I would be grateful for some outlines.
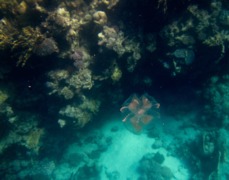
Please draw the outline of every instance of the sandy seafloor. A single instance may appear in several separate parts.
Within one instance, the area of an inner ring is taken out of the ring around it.
[[[155,131],[160,135],[156,138],[149,137],[144,133],[137,135],[128,131],[122,123],[122,119],[111,119],[105,122],[102,126],[90,131],[85,134],[85,138],[96,136],[102,141],[107,138],[111,140],[105,151],[100,154],[98,159],[94,162],[101,167],[100,179],[105,180],[112,179],[111,176],[114,176],[113,179],[125,180],[137,180],[139,176],[138,170],[139,162],[145,154],[155,154],[158,152],[164,155],[165,161],[160,165],[170,168],[174,176],[173,179],[182,180],[188,180],[190,176],[190,173],[186,165],[179,156],[173,151],[175,147],[179,146],[179,142],[183,144],[196,138],[200,131],[188,125],[184,128],[186,123],[191,121],[195,116],[195,114],[190,114],[185,116],[176,118],[170,117],[162,117],[154,122],[155,126]],[[55,179],[60,180],[68,179],[73,172],[77,172],[77,169],[81,166],[80,163],[75,167],[69,165],[67,159],[76,152],[89,153],[100,149],[98,141],[97,143],[91,143],[86,142],[80,145],[77,143],[70,145],[64,154],[66,161],[56,167],[53,174]],[[156,141],[161,143],[157,146],[152,146]]]
[[[180,179],[185,180],[189,178],[189,173],[185,166],[179,158],[171,155],[169,151],[162,147],[157,149],[153,149],[151,145],[155,143],[155,139],[147,137],[145,133],[138,135],[133,134],[122,127],[118,132],[114,134],[113,139],[113,143],[106,152],[104,152],[100,159],[100,163],[110,172],[115,171],[119,172],[120,176],[120,179],[131,179],[135,180],[139,176],[137,170],[139,162],[144,155],[150,153],[154,153],[158,152],[164,155],[165,160],[161,166],[166,166],[170,168],[175,176],[174,179]],[[107,124],[103,127],[103,131],[105,134],[109,134],[109,130],[112,126],[116,126],[121,123],[117,121],[113,121]],[[173,143],[173,136],[164,134],[164,139],[165,143]],[[102,179],[106,179],[105,173],[102,173]]]
[[[80,179],[101,180],[140,180],[144,179],[151,180],[167,179],[174,180],[190,180],[193,176],[192,168],[192,163],[198,163],[198,157],[195,157],[200,151],[202,147],[197,148],[202,143],[198,143],[203,133],[203,129],[194,124],[196,119],[197,121],[199,117],[197,111],[189,112],[178,115],[169,115],[165,116],[162,114],[160,118],[153,121],[152,128],[148,133],[144,132],[139,135],[134,134],[125,128],[121,118],[113,117],[102,119],[95,125],[96,119],[82,131],[75,131],[76,135],[73,135],[73,139],[66,148],[63,148],[59,157],[54,154],[54,159],[46,156],[45,159],[41,159],[34,167],[24,169],[17,174],[19,179],[25,179],[28,177],[44,177],[55,180],[76,180]],[[225,158],[225,162],[219,163],[219,175],[222,180],[228,180],[229,161]],[[164,159],[160,164],[154,159],[157,154],[163,155]],[[228,139],[229,133],[222,129],[224,139]],[[169,176],[161,177],[161,173],[170,174]],[[146,157],[150,161],[141,161]],[[186,162],[190,159],[195,162]],[[155,165],[151,160],[160,165]],[[162,167],[167,171],[162,172]],[[189,147],[193,145],[196,147]]]

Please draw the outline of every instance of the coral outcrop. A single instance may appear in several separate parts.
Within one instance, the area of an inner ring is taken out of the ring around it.
[[[100,103],[98,100],[92,99],[88,99],[84,96],[82,96],[81,99],[82,102],[79,104],[68,105],[60,110],[59,113],[62,117],[62,119],[58,121],[61,127],[62,126],[60,123],[63,123],[64,121],[64,125],[74,125],[81,128],[85,126],[92,118],[94,114],[95,114],[99,111]]]

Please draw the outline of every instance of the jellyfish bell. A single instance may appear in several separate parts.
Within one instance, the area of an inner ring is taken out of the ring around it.
[[[130,104],[129,103],[128,109],[134,113],[135,111],[136,113],[136,109],[137,110],[139,105],[139,101],[138,98],[134,98],[134,100],[133,98]]]
[[[142,125],[141,124],[141,123],[137,117],[133,116],[131,117],[126,121],[125,122],[124,124],[126,129],[135,134],[141,134],[141,133],[143,129]]]
[[[141,118],[141,122],[146,125],[150,123],[153,119],[153,116],[149,115],[145,115]]]
[[[144,94],[141,99],[142,99],[142,106],[146,109],[150,109],[152,106],[152,104],[147,97],[146,98]]]
[[[130,121],[134,129],[139,132],[142,130],[142,127],[138,118],[136,117],[134,117],[130,119]]]
[[[144,114],[146,110],[143,108],[142,108],[138,110],[136,114],[136,115],[140,115]]]
[[[131,96],[124,102],[124,106],[119,110],[124,113],[124,119],[122,120],[126,128],[130,131],[135,134],[140,134],[140,133],[153,127],[154,123],[152,121],[160,117],[159,109],[160,105],[155,99],[147,94],[143,94],[143,95],[139,97],[135,94]]]
[[[152,124],[153,117],[149,115],[139,116],[134,116],[132,115],[131,117],[124,122],[124,124],[126,128],[126,129],[135,134],[141,134],[142,132],[152,128],[153,124],[153,122]]]
[[[152,107],[157,108],[161,107],[160,106],[160,104],[151,96],[146,93],[144,94],[143,94],[141,98],[142,100],[143,107],[145,107],[147,109],[151,109]]]
[[[125,101],[120,109],[120,111],[125,113],[126,111],[130,111],[134,113],[136,113],[139,105],[140,103],[140,101],[136,94],[131,95],[126,101]]]

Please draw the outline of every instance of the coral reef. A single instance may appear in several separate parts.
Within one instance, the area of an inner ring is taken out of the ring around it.
[[[225,127],[229,127],[229,121],[228,119],[229,115],[227,110],[229,107],[228,101],[229,97],[228,89],[229,89],[228,79],[229,77],[228,75],[225,75],[221,77],[215,76],[213,76],[206,85],[204,92],[203,90],[203,95],[208,103],[206,103],[205,108],[205,120],[208,121],[208,119],[213,119],[209,122],[204,122],[209,125],[213,125],[221,127],[221,126]]]
[[[93,99],[88,99],[84,96],[82,96],[81,99],[82,102],[80,104],[76,105],[68,105],[60,110],[59,113],[61,115],[62,119],[58,119],[59,123],[64,122],[64,125],[70,125],[72,124],[76,126],[77,127],[83,127],[92,119],[93,115],[97,113],[99,110],[100,105],[100,101]],[[60,126],[62,126],[61,123]]]
[[[225,177],[229,174],[224,170],[228,169],[225,167],[228,166],[228,152],[227,148],[229,144],[227,140],[224,138],[228,136],[228,134],[225,129],[222,128],[217,130],[209,129],[202,129],[201,132],[202,130],[201,136],[200,136],[191,143],[191,145],[187,146],[187,147],[191,148],[184,151],[186,151],[184,155],[189,162],[190,160],[190,164],[194,165],[193,169],[193,173],[196,175],[192,177],[199,177],[210,179],[214,178],[213,179],[221,177]],[[198,148],[198,150],[195,149]],[[211,164],[211,166],[208,165]]]
[[[10,146],[17,144],[25,147],[32,152],[38,155],[41,144],[41,138],[44,133],[44,129],[36,127],[38,126],[38,117],[35,116],[28,113],[25,114],[17,115],[12,117],[12,115],[8,116],[8,123],[10,123],[11,129],[7,131],[3,137],[1,137],[0,146],[0,154],[4,153]],[[30,117],[26,119],[25,116]]]
[[[70,75],[68,71],[64,70],[60,70],[52,71],[48,73],[48,77],[52,80],[46,83],[47,87],[51,89],[51,92],[48,94],[51,95],[55,93],[59,95],[64,97],[66,99],[70,99],[74,97],[75,95],[79,95],[82,90],[86,89],[90,90],[93,87],[94,81],[93,82],[91,71],[87,69],[82,69],[79,71],[77,71]]]
[[[42,44],[39,44],[45,39],[44,35],[40,32],[39,28],[34,28],[29,26],[25,27],[20,30],[15,28],[13,23],[6,19],[2,19],[1,21],[0,28],[1,35],[0,36],[1,43],[0,44],[0,49],[11,49],[11,51],[15,52],[15,53],[20,50],[17,64],[23,66],[27,63],[26,62],[37,48],[39,48],[35,46],[40,45],[39,49],[40,48]],[[45,47],[41,47],[43,48],[47,48],[47,44],[43,44]]]
[[[125,101],[120,110],[124,114],[123,123],[128,130],[136,134],[147,131],[148,136],[155,139],[150,146],[150,150],[157,151],[169,145],[160,137],[163,133],[153,126],[153,120],[159,118],[159,103],[145,92],[149,92],[162,99],[164,115],[169,114],[176,118],[184,113],[177,104],[184,99],[198,98],[197,104],[201,112],[194,118],[188,120],[187,124],[196,128],[196,132],[199,136],[193,135],[195,139],[189,140],[187,144],[177,140],[176,132],[182,131],[183,126],[177,121],[179,127],[173,133],[173,126],[167,129],[176,144],[168,148],[169,153],[174,153],[177,148],[183,159],[190,160],[189,164],[193,179],[212,179],[221,175],[228,178],[228,162],[229,96],[228,56],[229,32],[229,3],[225,0],[197,1],[183,0],[133,1],[105,0],[52,0],[0,0],[0,120],[0,156],[2,164],[0,168],[0,179],[17,179],[17,174],[22,179],[89,179],[88,175],[99,179],[100,171],[104,171],[108,179],[119,179],[122,175],[117,171],[111,171],[103,167],[97,166],[96,161],[103,151],[107,150],[111,142],[109,137],[105,138],[96,134],[87,138],[92,119],[114,115],[126,95],[134,92],[145,93],[141,96],[134,94]],[[164,155],[154,153],[143,157],[140,162],[138,170],[140,175],[139,179],[170,179],[175,178],[168,167],[163,166]],[[61,159],[60,155],[73,139],[77,146],[73,152]],[[121,133],[118,127],[112,128],[111,133]],[[168,122],[160,121],[163,128],[167,128]],[[191,107],[191,102],[186,101],[185,107]],[[50,154],[55,157],[58,162],[51,160]],[[84,149],[82,144],[91,144]],[[211,163],[211,167],[207,166],[206,160]],[[46,160],[39,157],[50,157]],[[88,123],[89,127],[82,130]],[[190,134],[188,129],[184,134]],[[193,147],[199,151],[193,151]]]
[[[15,52],[21,50],[19,57],[18,64],[24,66],[33,53],[42,56],[50,55],[54,52],[60,54],[60,57],[65,57],[70,52],[79,47],[79,32],[83,26],[94,20],[95,23],[102,25],[107,22],[107,17],[105,11],[96,10],[100,4],[105,2],[92,1],[89,5],[82,1],[76,2],[72,1],[61,3],[55,10],[48,12],[46,8],[41,5],[43,1],[23,1],[19,3],[18,1],[13,1],[9,3],[3,1],[0,8],[6,14],[10,12],[14,18],[18,18],[20,19],[19,15],[26,14],[26,16],[37,14],[45,18],[41,18],[34,27],[30,26],[26,26],[23,24],[28,24],[31,22],[22,22],[25,20],[21,17],[21,21],[14,22],[11,17],[8,17],[1,19],[1,24],[0,28],[1,36],[0,34],[1,43],[0,45],[1,49],[9,48]],[[66,52],[58,48],[57,44],[53,37],[54,36],[63,36],[64,33],[64,41],[70,45],[70,49]],[[116,5],[118,1],[114,2],[110,2],[104,3],[110,8]],[[72,9],[82,7],[83,11],[79,10],[80,9],[74,10]]]
[[[56,94],[63,97],[67,100],[71,99],[76,96],[81,94],[81,91],[86,90],[84,89],[89,90],[93,87],[94,83],[93,76],[91,70],[88,68],[91,62],[92,58],[84,48],[76,48],[69,56],[69,65],[71,66],[68,66],[62,69],[59,69],[50,71],[47,75],[50,81],[46,82],[46,86],[51,90],[49,94],[49,95]]]
[[[14,36],[18,35],[18,34],[17,30],[9,20],[5,18],[3,18],[2,20],[1,18],[0,25],[0,49],[3,50],[9,48],[12,44],[14,40]]]
[[[123,32],[119,30],[112,27],[107,26],[103,26],[103,31],[98,34],[99,42],[98,40],[98,45],[108,47],[106,48],[111,49],[117,53],[119,57],[123,56],[125,54],[129,54],[127,61],[128,65],[128,71],[132,72],[135,68],[137,64],[138,60],[142,59],[141,58],[141,50],[138,43],[125,37]]]
[[[93,85],[92,74],[91,76],[91,71],[87,69],[85,69],[83,70],[78,73],[73,75],[67,82],[70,86],[75,88],[76,89],[91,89]]]
[[[197,46],[201,44],[201,45],[211,47],[216,46],[220,48],[220,52],[217,52],[217,57],[211,63],[218,63],[225,55],[225,53],[228,48],[228,32],[226,27],[227,21],[227,13],[222,7],[222,2],[218,1],[213,1],[209,3],[209,11],[200,8],[196,5],[192,5],[188,6],[187,11],[183,17],[179,19],[164,27],[164,28],[161,32],[161,36],[167,44],[167,56],[165,61],[164,58],[162,62],[165,67],[171,70],[173,75],[177,76],[175,75],[182,73],[187,72],[191,63],[187,63],[180,61],[179,57],[172,58],[168,56],[172,55],[171,51],[175,52],[179,49],[186,49],[186,51],[193,52],[192,54],[196,53]]]
[[[22,31],[18,37],[12,44],[12,50],[15,50],[21,48],[21,47],[25,49],[22,51],[21,52],[17,64],[23,66],[25,65],[27,60],[29,59],[33,52],[36,44],[40,42],[41,42],[44,37],[41,33],[39,29],[35,29],[31,27],[26,27],[22,29]]]

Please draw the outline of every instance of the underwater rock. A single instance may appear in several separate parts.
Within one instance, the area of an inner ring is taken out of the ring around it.
[[[115,132],[119,131],[119,130],[118,126],[115,126],[110,129],[111,132]]]
[[[164,155],[158,152],[154,155],[153,159],[155,159],[153,160],[160,164],[162,164],[164,161],[165,160]]]
[[[79,179],[92,180],[100,179],[100,175],[101,167],[98,166],[97,163],[92,163],[92,164],[81,166],[83,167],[80,167],[76,173],[72,175],[71,179],[75,179],[75,180]]]
[[[154,160],[154,155],[152,154],[147,154],[140,160],[138,168],[140,174],[140,178],[138,179],[145,180],[160,180],[158,179],[168,180],[172,179],[174,176],[172,172],[169,167],[163,166],[161,165]]]
[[[193,50],[187,49],[176,49],[173,53],[173,55],[177,58],[185,59],[184,60],[184,64],[188,65],[192,64],[195,58],[195,54],[194,54]]]
[[[120,178],[120,173],[117,171],[113,171],[109,172],[108,170],[105,171],[106,177],[110,180],[119,180]]]
[[[40,56],[45,56],[50,55],[54,53],[58,53],[59,51],[59,49],[56,42],[55,42],[53,38],[45,38],[42,42],[35,47],[34,52],[36,54]]]
[[[78,151],[80,152],[75,152],[67,154],[65,154],[64,159],[70,166],[75,167],[79,166],[81,164],[85,163],[85,160],[87,163],[88,159],[87,161],[88,158],[86,153],[84,152]]]
[[[47,159],[43,159],[45,160],[37,161],[34,160],[31,166],[27,168],[20,167],[22,168],[19,174],[20,179],[41,179],[46,180],[50,179],[50,177],[56,166],[55,162]]]
[[[52,174],[53,179],[60,180],[58,179],[65,180],[73,180],[75,179],[71,178],[71,174],[73,173],[71,169],[69,164],[67,163],[62,163],[58,165],[54,170]]]
[[[162,147],[163,145],[163,143],[161,139],[156,139],[152,146],[153,149],[158,149]]]

